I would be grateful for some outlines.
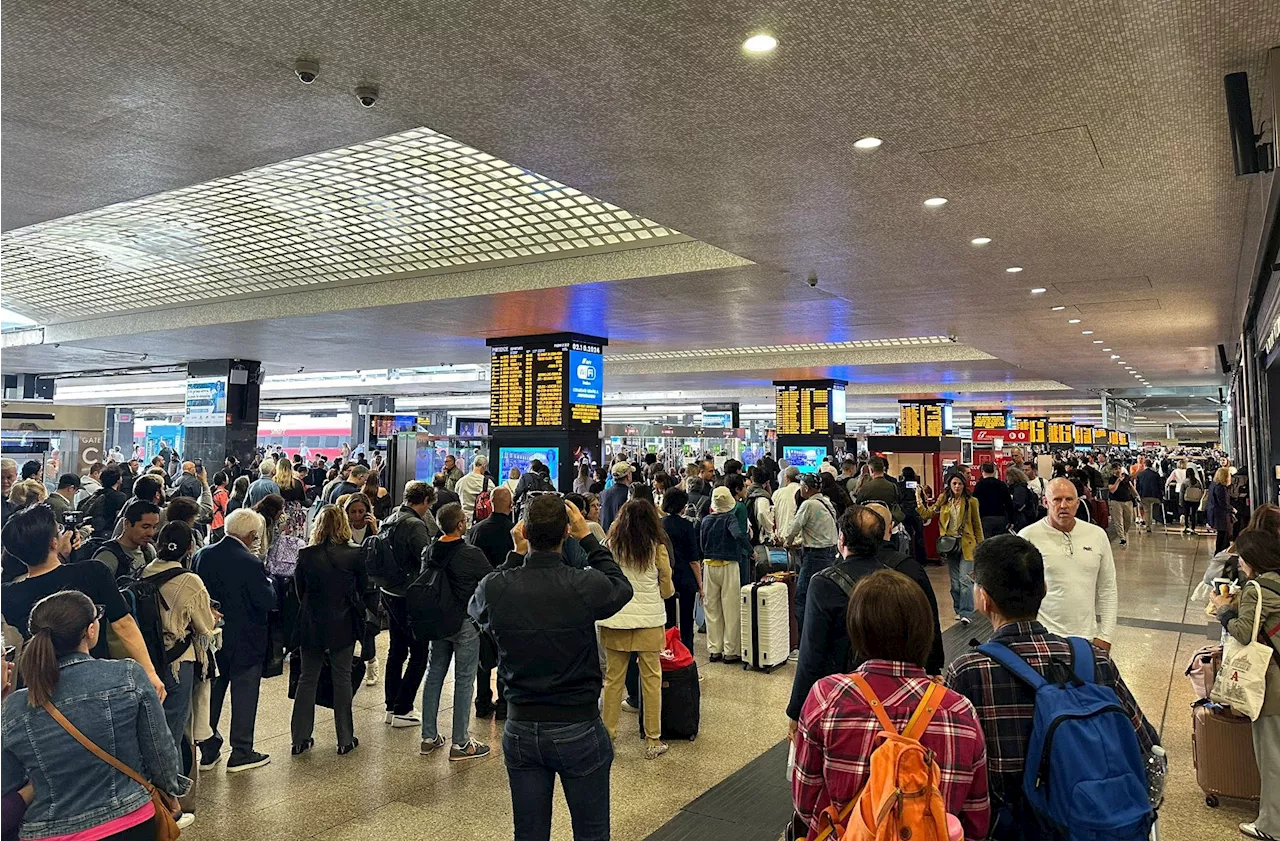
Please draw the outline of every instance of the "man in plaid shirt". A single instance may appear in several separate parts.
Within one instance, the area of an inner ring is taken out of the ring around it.
[[[1052,833],[1037,835],[1026,829],[1035,825],[1022,793],[1025,756],[1033,723],[1035,694],[1031,688],[981,652],[972,651],[954,660],[945,677],[946,685],[972,701],[985,734],[993,820],[992,839],[1053,839]],[[1036,618],[1045,590],[1043,558],[1034,545],[1018,536],[1006,535],[983,542],[976,552],[973,576],[975,608],[989,617],[995,632],[990,639],[1008,646],[1046,679],[1056,682],[1070,679],[1072,658],[1069,642],[1046,631]],[[1095,682],[1112,688],[1133,724],[1143,755],[1148,755],[1159,738],[1146,719],[1109,656],[1094,647]]]

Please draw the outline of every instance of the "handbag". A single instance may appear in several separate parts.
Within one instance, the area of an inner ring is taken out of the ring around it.
[[[937,540],[936,547],[938,555],[942,560],[949,560],[954,559],[960,555],[962,550],[960,533],[952,534],[944,532],[940,534]],[[957,531],[963,528],[961,525]]]
[[[1241,644],[1233,636],[1229,636],[1225,644],[1221,668],[1217,675],[1210,698],[1213,702],[1227,706],[1255,721],[1259,717],[1266,691],[1266,675],[1273,653],[1271,645],[1258,641],[1261,616],[1262,600],[1261,585],[1251,580],[1248,584],[1257,588],[1257,599],[1251,637],[1249,644]]]
[[[42,707],[62,728],[86,749],[121,773],[138,783],[150,794],[155,810],[156,841],[174,841],[182,834],[172,813],[179,808],[175,797],[159,789],[131,768],[99,747],[82,733],[55,707],[47,701]]]

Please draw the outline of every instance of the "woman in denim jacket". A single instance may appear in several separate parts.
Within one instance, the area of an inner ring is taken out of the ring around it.
[[[192,782],[179,774],[179,757],[159,699],[142,668],[132,660],[95,660],[87,653],[96,644],[99,631],[99,608],[82,592],[65,590],[40,600],[31,611],[29,626],[32,636],[24,648],[19,668],[28,688],[16,691],[4,702],[2,725],[3,750],[0,765],[3,795],[19,790],[29,779],[35,793],[22,821],[21,839],[57,839],[92,829],[106,833],[95,837],[117,841],[138,841],[155,838],[154,807],[147,790],[88,751],[42,708],[48,701],[91,741],[167,793],[185,795]]]

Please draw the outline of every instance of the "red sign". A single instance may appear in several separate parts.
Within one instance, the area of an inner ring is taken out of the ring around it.
[[[1002,440],[1004,444],[1030,444],[1030,431],[1015,429],[990,429],[974,428],[972,441],[976,444],[983,443],[994,444],[997,439]]]
[[[1142,445],[1145,448],[1157,448],[1162,446],[1162,442],[1158,441],[1144,441]]]

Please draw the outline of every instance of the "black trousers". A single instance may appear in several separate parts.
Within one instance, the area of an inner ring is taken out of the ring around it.
[[[693,616],[697,591],[696,586],[686,591],[678,591],[671,597],[665,600],[667,629],[679,626],[681,641],[692,653],[694,641],[694,621]]]
[[[255,727],[262,671],[260,664],[236,674],[228,675],[220,674],[214,678],[210,691],[210,726],[220,744],[221,737],[217,728],[229,686],[231,694],[231,712],[230,733],[231,759],[238,759],[253,753]]]
[[[427,663],[427,646],[415,640],[412,634],[407,612],[407,602],[405,598],[384,593],[382,599],[389,618],[390,643],[384,675],[384,696],[387,711],[397,715],[409,714],[412,710],[426,671]]]
[[[927,563],[924,541],[924,524],[917,511],[913,510],[904,513],[903,523],[911,538],[912,554],[916,561],[923,566]]]
[[[352,744],[354,735],[352,705],[353,690],[351,676],[354,648],[354,643],[339,649],[328,649],[329,663],[325,662],[326,649],[301,647],[301,673],[298,683],[291,717],[291,732],[293,744],[297,745],[313,736],[317,688],[321,678],[322,669],[329,668],[332,682],[335,729],[338,747]]]

